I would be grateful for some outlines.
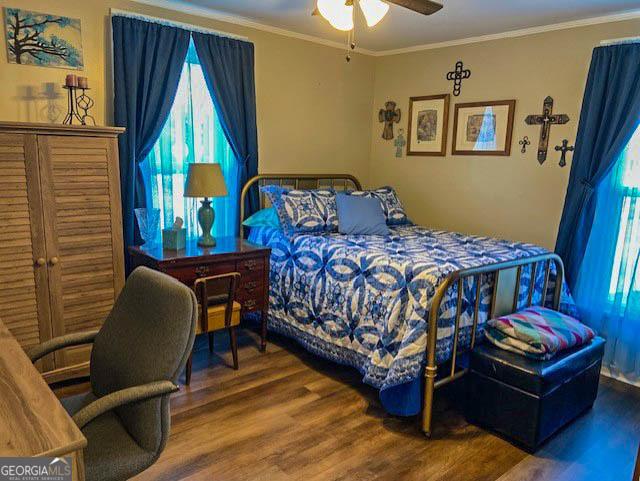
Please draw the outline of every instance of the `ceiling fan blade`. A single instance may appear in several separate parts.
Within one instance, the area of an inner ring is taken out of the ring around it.
[[[430,0],[386,0],[389,2],[406,8],[425,15],[430,15],[435,13],[442,9],[443,5]]]

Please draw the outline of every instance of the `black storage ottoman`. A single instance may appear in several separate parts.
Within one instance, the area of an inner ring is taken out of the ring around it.
[[[535,451],[546,440],[593,405],[597,394],[605,341],[597,336],[588,344],[566,351],[547,361],[537,361],[499,348],[487,342],[475,348],[470,356],[470,371],[467,377],[469,394],[466,405],[466,416],[468,421],[498,433],[531,452]]]

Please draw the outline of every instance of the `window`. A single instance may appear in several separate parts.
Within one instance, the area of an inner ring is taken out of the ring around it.
[[[617,183],[621,202],[621,211],[610,286],[610,296],[615,297],[624,296],[619,301],[626,304],[626,297],[624,293],[640,290],[640,276],[635,276],[636,263],[640,249],[640,128],[639,128],[625,150],[619,172],[616,176],[621,180]]]
[[[180,217],[184,219],[188,237],[198,237],[197,217],[198,199],[184,198],[184,187],[189,164],[194,162],[201,163],[220,163],[227,185],[228,197],[212,199],[216,215],[214,226],[214,236],[227,236],[234,235],[238,216],[239,190],[239,167],[232,150],[225,136],[218,118],[194,46],[191,42],[181,76],[175,100],[168,119],[154,147],[142,164],[141,168],[145,183],[147,206],[161,209],[161,228],[171,227],[176,217]]]

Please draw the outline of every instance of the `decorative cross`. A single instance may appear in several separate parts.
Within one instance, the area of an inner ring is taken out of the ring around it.
[[[538,148],[538,152],[537,157],[540,164],[542,164],[546,161],[547,155],[549,138],[551,125],[562,125],[568,123],[570,119],[566,114],[553,114],[554,99],[549,96],[545,98],[543,106],[543,113],[540,115],[530,115],[526,117],[525,122],[529,125],[541,125],[541,133]]]
[[[453,95],[455,96],[459,96],[461,92],[462,80],[470,78],[472,72],[468,69],[464,69],[463,61],[458,61],[455,66],[455,69],[452,71],[447,73],[446,79],[454,82]]]
[[[395,156],[400,159],[403,155],[403,153],[404,147],[407,143],[404,137],[404,129],[399,129],[398,135],[395,141],[394,140],[394,144],[396,148],[396,152]]]
[[[557,151],[562,152],[561,157],[559,164],[560,167],[565,167],[567,164],[566,160],[566,156],[567,152],[572,152],[576,149],[575,148],[574,146],[568,146],[568,140],[564,139],[561,146],[556,146],[555,149]]]
[[[401,119],[401,113],[400,109],[396,109],[396,102],[390,101],[386,101],[384,109],[380,109],[379,114],[379,122],[384,124],[384,128],[382,138],[386,140],[390,140],[394,138],[393,127],[393,123],[399,123]]]
[[[526,153],[527,148],[531,143],[528,137],[529,136],[524,136],[524,138],[518,144],[522,146],[521,151],[521,153],[524,154]]]

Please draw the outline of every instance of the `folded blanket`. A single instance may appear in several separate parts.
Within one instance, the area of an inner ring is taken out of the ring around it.
[[[486,338],[498,347],[532,358],[545,360],[552,358],[557,352],[587,343],[595,336],[594,331],[574,318],[553,310],[538,306],[534,306],[521,310],[516,313],[488,321],[485,331]]]

